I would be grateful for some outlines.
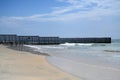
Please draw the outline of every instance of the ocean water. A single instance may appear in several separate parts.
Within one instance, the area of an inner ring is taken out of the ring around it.
[[[80,77],[81,80],[120,80],[120,40],[112,40],[112,42],[111,44],[101,43],[68,43],[57,45],[47,45],[43,46],[39,45],[26,45],[33,48],[41,52],[45,52],[51,55],[46,58],[49,63],[58,68],[75,76]]]

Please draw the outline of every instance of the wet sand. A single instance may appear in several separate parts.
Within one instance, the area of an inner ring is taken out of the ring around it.
[[[0,45],[0,80],[81,80],[77,77],[73,76],[58,69],[49,64],[45,59],[45,56],[47,55],[40,55],[32,54],[29,52],[22,51],[18,51],[6,48],[8,47],[6,46]]]
[[[55,56],[51,56],[53,57],[49,57],[47,58],[50,63],[57,67],[58,67],[64,71],[65,71],[72,74],[77,76],[81,78],[83,80],[120,80],[120,68],[108,66],[100,65],[96,64],[92,64],[84,60],[76,62],[76,61],[61,57]]]

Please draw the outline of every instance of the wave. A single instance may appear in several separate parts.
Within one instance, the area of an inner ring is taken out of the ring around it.
[[[75,43],[66,43],[62,44],[59,45],[63,46],[75,46],[77,44]]]
[[[34,49],[40,50],[41,49],[64,49],[64,47],[60,46],[51,46],[53,45],[49,46],[45,46],[47,45],[43,46],[31,45],[23,45]]]
[[[30,45],[23,45],[25,46],[36,49],[39,49],[37,50],[42,49],[40,47],[33,45],[34,46]]]
[[[42,48],[43,48],[52,49],[50,48],[55,49],[64,49],[64,47],[58,46],[42,46]]]
[[[94,44],[92,43],[88,43],[90,44],[86,43],[79,43],[76,45],[85,46],[92,46]]]
[[[66,43],[62,44],[59,45],[63,46],[92,46],[94,44],[92,43]]]

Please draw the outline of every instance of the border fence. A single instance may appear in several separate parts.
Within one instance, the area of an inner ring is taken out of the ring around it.
[[[33,36],[18,36],[15,34],[0,34],[0,44],[27,44],[42,45],[51,45],[65,43],[111,43],[111,37],[95,37],[91,38],[93,37],[85,38],[66,38],[52,37],[47,37]]]

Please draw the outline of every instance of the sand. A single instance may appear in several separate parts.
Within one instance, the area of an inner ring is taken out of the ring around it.
[[[0,80],[81,80],[77,77],[73,76],[58,69],[51,65],[46,61],[45,56],[41,55],[32,54],[28,52],[18,51],[6,48],[8,47],[6,46],[0,45]]]
[[[52,56],[48,58],[48,61],[54,65],[54,66],[58,67],[63,70],[67,72],[77,76],[81,78],[79,79],[86,80],[120,80],[120,67],[111,66],[102,64],[98,65],[100,64],[94,64],[87,61],[84,61],[88,59],[87,58],[84,60],[80,59],[82,60],[79,59],[79,61],[75,61],[71,59],[72,60],[63,57],[57,56]]]

